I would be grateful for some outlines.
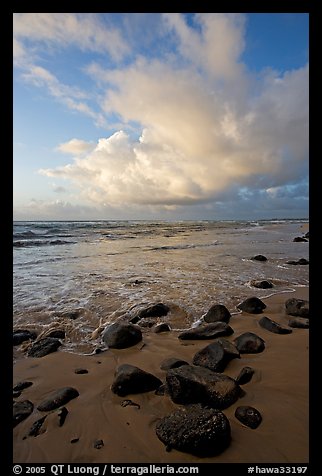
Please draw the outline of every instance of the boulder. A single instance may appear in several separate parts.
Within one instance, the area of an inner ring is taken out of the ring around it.
[[[261,338],[255,334],[251,332],[247,332],[242,334],[235,339],[234,340],[236,346],[240,353],[252,353],[250,354],[263,352],[265,348],[265,341]]]
[[[51,337],[61,339],[65,339],[65,331],[61,329],[55,329],[51,331],[47,334],[47,337]]]
[[[165,444],[167,452],[174,449],[200,457],[214,456],[220,453],[229,446],[231,439],[231,431],[229,421],[225,415],[220,411],[210,408],[203,407],[197,404],[182,408],[162,418],[156,425],[156,436]]]
[[[246,367],[243,367],[238,375],[235,380],[238,385],[243,385],[249,382],[252,378],[252,377],[255,372],[256,371],[252,368],[248,366],[244,366]]]
[[[251,286],[262,289],[266,289],[273,288],[273,284],[270,281],[266,280],[260,280],[258,281],[254,280],[250,282]]]
[[[255,429],[259,426],[262,421],[262,417],[260,413],[256,408],[249,406],[241,406],[237,407],[235,412],[235,416],[240,422],[249,427],[253,429]]]
[[[259,321],[259,325],[265,329],[273,333],[280,334],[288,334],[292,333],[292,330],[288,328],[282,326],[278,323],[271,319],[265,316],[263,316]]]
[[[309,241],[305,238],[301,237],[295,237],[293,240],[293,242],[307,242]]]
[[[13,387],[13,391],[20,391],[20,392],[25,389],[33,385],[33,382],[27,381],[23,381],[18,383]]]
[[[167,390],[173,402],[180,404],[198,403],[202,403],[211,407],[219,409],[227,408],[237,400],[241,394],[241,389],[231,377],[215,372],[203,367],[189,365],[185,365],[178,368],[169,370],[166,376]]]
[[[237,308],[242,311],[245,312],[253,314],[258,314],[262,312],[266,307],[266,305],[259,298],[255,297],[250,297],[241,303],[237,305]]]
[[[73,399],[79,396],[79,392],[75,388],[71,387],[64,387],[53,392],[40,404],[38,405],[37,409],[40,411],[50,411],[60,407],[68,402]]]
[[[294,317],[289,320],[288,325],[293,328],[305,328],[303,329],[309,328],[309,319],[305,318],[298,317]]]
[[[295,298],[290,298],[285,302],[286,314],[298,317],[309,318],[309,301]]]
[[[19,345],[25,341],[30,340],[35,340],[37,336],[36,332],[27,330],[19,329],[13,331],[13,346]]]
[[[210,344],[196,353],[193,358],[193,364],[205,367],[215,372],[223,372],[230,361],[235,358],[240,358],[239,352],[233,343],[225,339],[219,339],[214,342]]]
[[[208,323],[217,322],[219,321],[222,322],[228,323],[231,317],[231,315],[229,311],[226,307],[226,306],[220,304],[216,304],[211,307],[203,317],[204,321]]]
[[[257,255],[251,258],[253,260],[260,261],[265,262],[263,261],[267,261],[267,259],[264,255],[258,254],[260,255]]]
[[[169,369],[181,367],[183,365],[189,365],[188,362],[185,361],[177,358],[172,357],[167,359],[166,359],[161,362],[160,367],[161,370],[169,370]]]
[[[155,390],[163,384],[158,378],[151,374],[135,366],[127,364],[122,364],[124,365],[119,366],[116,372],[114,380],[111,387],[112,392],[120,396],[125,396],[129,394],[134,394],[152,391]]]
[[[51,337],[45,337],[34,343],[30,348],[26,354],[30,357],[42,357],[56,351],[62,345],[59,339],[58,339]]]
[[[223,322],[214,322],[207,324],[203,324],[195,328],[192,328],[179,334],[178,338],[182,340],[191,340],[196,339],[194,340],[212,339],[223,336],[228,336],[234,333],[232,328],[227,324]]]
[[[172,330],[171,329],[170,326],[166,323],[161,323],[157,325],[153,328],[153,331],[156,333],[168,332]]]
[[[103,340],[106,345],[110,348],[122,349],[133,346],[142,340],[142,333],[140,329],[132,324],[123,322],[117,322],[106,327],[102,335]]]
[[[161,317],[167,315],[170,310],[170,308],[164,304],[162,303],[157,303],[140,310],[130,321],[134,324],[138,322],[140,319],[144,318],[157,317]]]
[[[27,418],[33,411],[34,407],[33,403],[28,400],[18,402],[14,402],[13,407],[13,427],[14,427]]]

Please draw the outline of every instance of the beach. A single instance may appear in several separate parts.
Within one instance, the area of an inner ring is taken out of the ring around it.
[[[69,239],[78,242],[74,247],[65,244],[48,248],[28,244],[19,246],[16,252],[16,278],[14,313],[14,330],[23,329],[37,332],[38,339],[54,330],[63,332],[58,350],[42,357],[27,356],[32,343],[28,341],[14,347],[13,385],[30,382],[19,394],[14,396],[14,402],[32,401],[33,409],[29,416],[15,426],[13,432],[13,463],[178,463],[309,463],[309,329],[288,327],[290,316],[285,313],[285,302],[291,298],[309,300],[309,283],[308,266],[295,266],[286,262],[308,257],[308,242],[293,242],[294,236],[303,236],[308,230],[308,222],[260,224],[210,224],[150,225],[125,225],[116,229],[116,237],[105,239],[106,229],[99,225],[99,234],[89,240],[89,232]],[[251,367],[255,371],[250,381],[240,386],[243,391],[237,401],[222,410],[231,425],[231,440],[229,446],[218,455],[201,457],[175,449],[167,450],[156,434],[156,426],[161,419],[184,405],[175,403],[167,393],[161,395],[151,391],[117,396],[111,389],[117,368],[123,364],[130,364],[152,374],[162,382],[166,382],[166,372],[159,367],[166,358],[177,358],[192,364],[194,354],[217,339],[185,340],[177,338],[183,330],[200,327],[206,311],[214,304],[226,305],[231,314],[229,325],[234,332],[224,337],[231,343],[244,332],[253,332],[265,341],[265,349],[259,353],[242,353],[228,363],[222,373],[235,380],[243,367]],[[168,306],[170,312],[154,319],[142,319],[136,324],[142,332],[142,341],[123,349],[107,348],[102,339],[102,331],[116,321],[131,318],[141,307],[161,302]],[[57,409],[42,411],[37,408],[52,392],[65,387],[76,388],[78,395]],[[235,415],[236,408],[244,405],[256,408],[262,416],[262,423],[254,430],[240,422]],[[251,295],[261,299],[267,306],[259,315],[241,311],[236,306]],[[287,334],[276,334],[260,326],[259,321],[264,315],[292,331]],[[254,288],[253,281],[268,279],[273,286],[269,289]],[[154,327],[161,323],[168,323],[170,331],[155,334]],[[268,261],[256,261],[251,257],[264,251]],[[130,233],[137,237],[140,231],[143,237],[134,248]],[[59,276],[66,276],[65,280],[56,278],[60,262]],[[60,411],[63,407],[67,410],[62,420]]]

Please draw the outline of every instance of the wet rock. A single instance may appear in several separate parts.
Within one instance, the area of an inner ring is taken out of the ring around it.
[[[239,352],[234,344],[225,339],[219,339],[197,352],[193,358],[193,364],[205,367],[215,372],[223,372],[230,361],[235,358],[240,358]]]
[[[152,330],[156,333],[168,332],[172,330],[171,329],[170,326],[166,323],[163,323],[156,325],[154,329]]]
[[[166,384],[162,384],[158,389],[156,389],[154,393],[159,396],[163,396],[169,392],[167,392],[167,388]]]
[[[240,422],[249,427],[253,429],[255,429],[259,426],[262,421],[262,417],[259,411],[253,407],[247,406],[241,406],[237,407],[235,412],[235,416]]]
[[[290,298],[285,302],[286,314],[298,317],[309,318],[309,301],[295,298]]]
[[[160,367],[163,370],[169,370],[169,369],[181,367],[183,365],[190,365],[186,361],[172,357],[164,360],[161,362]]]
[[[37,332],[26,330],[21,329],[13,331],[13,346],[19,345],[25,341],[31,340],[35,340],[37,336]]]
[[[22,392],[20,391],[13,391],[13,398],[18,398],[20,396]]]
[[[293,240],[293,242],[307,242],[309,241],[305,238],[301,237],[295,237]]]
[[[100,440],[96,440],[94,443],[94,448],[97,449],[101,449],[104,445],[104,443],[102,439],[98,439]]]
[[[226,408],[233,404],[239,397],[241,393],[241,389],[232,378],[222,374],[214,372],[206,368],[198,366],[186,365],[176,369],[171,369],[167,372],[166,379],[168,392],[171,398],[174,402],[179,404],[200,403],[216,408],[221,409]]]
[[[303,258],[300,258],[298,261],[292,260],[286,262],[286,264],[297,265],[308,265],[309,263],[309,261]]]
[[[229,311],[226,307],[226,306],[219,304],[215,304],[210,308],[204,316],[203,318],[205,322],[210,323],[215,322],[219,322],[217,321],[228,323],[231,317],[231,315]]]
[[[132,324],[125,323],[121,322],[117,322],[105,328],[102,336],[104,343],[110,348],[122,349],[133,346],[142,340],[142,333],[140,329]]]
[[[65,337],[65,331],[60,329],[55,329],[48,333],[47,337],[51,337],[60,339],[64,339]]]
[[[59,422],[59,427],[62,427],[65,421],[68,414],[68,411],[66,407],[62,407],[58,412]]]
[[[62,345],[60,341],[60,340],[57,339],[52,337],[46,337],[42,339],[41,339],[33,344],[28,351],[27,354],[30,357],[37,357],[39,358],[49,354],[56,351]]]
[[[88,372],[88,370],[83,368],[79,368],[75,369],[74,373],[77,374],[87,374]]]
[[[200,457],[213,456],[218,454],[225,450],[229,445],[231,440],[231,431],[229,421],[225,415],[220,411],[210,408],[206,408],[199,405],[190,405],[187,407],[181,408],[160,420],[156,426],[156,435],[165,444],[167,452],[174,449]]]
[[[123,364],[117,369],[114,381],[111,387],[112,392],[120,396],[125,396],[129,394],[135,394],[139,393],[148,392],[156,389],[163,383],[158,378],[151,374],[135,366],[127,364]]]
[[[251,286],[262,289],[266,289],[273,288],[273,284],[270,281],[266,280],[262,280],[256,281],[254,280],[250,282]]]
[[[170,310],[170,308],[164,304],[162,303],[156,303],[158,304],[151,305],[141,310],[129,321],[135,324],[136,323],[141,319],[144,318],[157,317],[161,317],[167,315]]]
[[[157,322],[157,318],[153,319],[155,320],[148,319],[140,320],[138,323],[139,326],[141,327],[148,328],[152,328]]]
[[[235,380],[238,385],[243,385],[247,383],[251,380],[253,375],[255,372],[256,371],[252,368],[248,366],[244,367],[243,367],[238,375]]]
[[[27,418],[33,411],[34,407],[33,403],[28,400],[18,402],[14,402],[13,407],[13,427],[14,427]]]
[[[78,442],[79,440],[79,438],[74,438],[70,440],[70,443],[73,444]]]
[[[309,319],[305,318],[297,317],[293,317],[295,318],[290,319],[288,323],[289,326],[293,328],[305,328],[303,329],[309,328]]]
[[[264,351],[265,347],[265,341],[261,338],[255,334],[251,332],[247,332],[242,334],[235,339],[234,340],[236,346],[240,353],[259,353]]]
[[[63,318],[64,317],[74,320],[81,316],[82,311],[79,309],[77,310],[71,311],[67,311],[60,314]]]
[[[33,436],[35,437],[39,435],[43,424],[47,416],[45,416],[35,421],[30,429],[28,433],[28,436]]]
[[[18,383],[13,387],[13,391],[21,391],[33,385],[33,382],[27,381],[23,381]]]
[[[309,238],[309,230],[304,236],[305,238]]]
[[[251,297],[249,298],[248,298],[237,306],[238,309],[244,312],[250,313],[253,314],[258,314],[262,312],[266,307],[266,305],[259,298],[255,297]]]
[[[213,322],[215,323],[203,324],[195,328],[192,328],[179,334],[178,338],[182,340],[191,340],[196,339],[200,340],[205,339],[212,339],[223,336],[228,336],[234,333],[232,328],[227,324],[223,322]]]
[[[265,262],[263,261],[267,261],[267,259],[264,255],[258,254],[260,255],[257,255],[251,258],[253,260],[260,261]]]
[[[259,325],[265,329],[273,333],[280,334],[288,334],[292,333],[292,330],[288,328],[281,326],[280,324],[265,316],[263,316],[259,321]]]
[[[69,387],[65,387],[55,391],[48,396],[47,399],[42,402],[37,408],[40,411],[50,411],[55,409],[67,403],[71,400],[79,396],[79,392],[75,388]]]

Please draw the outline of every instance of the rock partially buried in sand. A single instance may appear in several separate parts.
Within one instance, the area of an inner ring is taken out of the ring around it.
[[[21,391],[33,385],[33,382],[27,381],[23,381],[18,383],[13,387],[13,391]]]
[[[213,322],[215,323],[204,324],[199,326],[195,328],[192,328],[179,334],[178,338],[182,340],[192,340],[194,339],[199,340],[208,339],[212,339],[223,336],[228,336],[234,333],[232,328],[227,324],[223,322]]]
[[[238,385],[243,385],[247,383],[251,380],[253,375],[255,372],[256,371],[252,368],[248,366],[244,367],[243,367],[238,375],[235,380]]]
[[[20,329],[18,330],[14,330],[13,333],[13,346],[19,345],[24,342],[28,340],[35,340],[37,336],[37,333],[32,331]]]
[[[131,322],[135,324],[136,323],[141,319],[143,318],[156,317],[161,317],[167,315],[170,310],[170,308],[164,304],[162,303],[157,303],[139,311],[130,321]]]
[[[33,412],[34,406],[32,402],[28,400],[23,400],[25,401],[15,402],[13,405],[13,427],[14,427],[24,420]]]
[[[210,323],[215,322],[219,322],[217,321],[228,323],[231,317],[231,315],[229,311],[226,307],[226,306],[219,304],[215,304],[210,308],[204,316],[203,318],[205,322]]]
[[[295,298],[290,298],[285,302],[286,314],[299,317],[308,318],[309,318],[309,301]]]
[[[262,417],[259,411],[253,407],[247,406],[238,406],[235,412],[235,417],[242,423],[252,429],[256,429],[260,424],[262,421]]]
[[[153,328],[153,331],[156,333],[160,333],[167,332],[171,331],[171,330],[170,326],[166,323],[161,323],[157,325]]]
[[[62,345],[60,341],[60,340],[57,339],[52,337],[46,337],[42,339],[41,339],[33,344],[27,353],[28,357],[35,357],[39,358],[47,355],[53,352],[57,351],[58,348]]]
[[[134,394],[148,392],[156,389],[162,385],[162,382],[156,377],[152,374],[145,371],[135,366],[127,364],[123,364],[117,369],[114,382],[113,382],[111,387],[111,391],[119,396],[125,396],[129,394]]]
[[[51,337],[61,339],[65,339],[65,335],[66,335],[64,330],[60,329],[55,329],[48,333],[47,337]]]
[[[231,431],[229,421],[225,415],[220,411],[210,408],[206,408],[196,404],[180,409],[169,415],[161,419],[156,426],[156,435],[166,446],[167,451],[174,449],[200,457],[213,456],[222,452],[229,446],[231,439]]]
[[[266,280],[262,280],[258,281],[254,280],[250,282],[251,286],[262,289],[266,289],[273,288],[273,284],[270,281]]]
[[[35,421],[30,429],[28,433],[28,436],[33,436],[35,437],[39,435],[41,431],[42,426],[47,416],[47,415]]]
[[[239,304],[237,306],[238,309],[248,313],[254,314],[258,314],[262,312],[266,307],[266,305],[259,298],[255,297],[251,297],[246,299],[246,300]]]
[[[263,261],[267,261],[267,259],[264,255],[258,254],[260,255],[257,255],[251,258],[253,260],[260,261],[265,262]]]
[[[305,318],[297,317],[293,317],[295,318],[290,319],[288,323],[289,326],[293,328],[301,328],[305,329],[309,328],[309,319]]]
[[[240,358],[239,352],[233,343],[225,339],[218,339],[218,340],[210,344],[204,348],[197,352],[193,358],[193,364],[205,367],[215,372],[223,372],[230,361],[235,358]]]
[[[286,264],[297,265],[308,265],[309,263],[309,261],[303,258],[302,258],[297,261],[293,260],[287,261]]]
[[[261,338],[255,334],[251,332],[247,332],[242,334],[234,340],[236,346],[240,353],[258,353],[262,352],[265,348],[265,341]]]
[[[117,322],[105,328],[102,336],[104,343],[110,348],[122,349],[133,346],[142,340],[142,333],[140,329],[132,324],[125,323],[121,322]]]
[[[293,242],[308,242],[308,240],[306,238],[302,237],[295,237],[293,240]]]
[[[182,366],[183,365],[189,365],[188,362],[185,361],[180,359],[174,358],[168,358],[161,362],[160,367],[161,370],[168,370],[174,368],[178,368]]]
[[[280,324],[265,316],[263,316],[259,321],[259,325],[265,329],[273,333],[280,334],[288,334],[292,333],[292,330],[284,327],[280,325]]]
[[[237,400],[241,394],[241,389],[233,379],[226,375],[214,372],[206,368],[198,366],[186,365],[179,368],[169,370],[166,375],[167,389],[170,396],[173,401],[178,404],[201,403],[208,405],[214,408],[221,409],[227,408]]]
[[[67,403],[71,400],[79,396],[79,392],[75,388],[69,387],[65,387],[51,393],[37,408],[40,411],[50,411],[55,409]]]

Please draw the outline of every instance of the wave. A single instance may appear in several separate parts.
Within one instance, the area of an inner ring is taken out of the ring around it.
[[[69,241],[57,239],[53,240],[29,240],[24,241],[20,240],[16,241],[13,242],[13,247],[21,248],[30,247],[48,246],[63,245],[70,244],[74,244],[78,243],[74,241]]]
[[[211,243],[201,244],[188,244],[172,245],[168,245],[150,248],[151,251],[162,250],[175,250],[180,249],[178,250],[184,249],[199,248],[210,247],[215,246],[219,244],[217,241],[215,241]]]

